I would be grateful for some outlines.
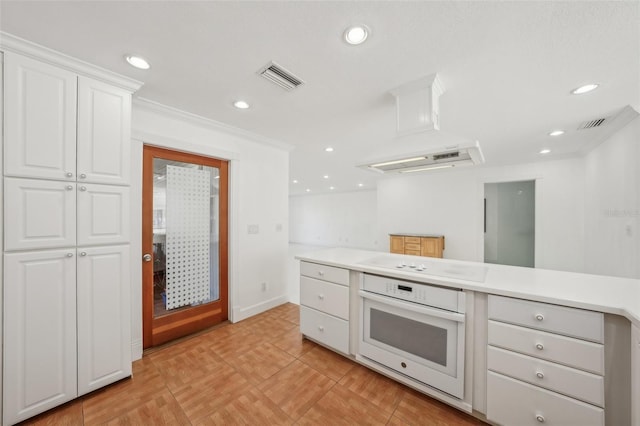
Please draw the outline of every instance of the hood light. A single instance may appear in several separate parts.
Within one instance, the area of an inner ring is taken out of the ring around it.
[[[238,100],[233,103],[234,107],[235,107],[238,109],[248,109],[250,106],[247,102],[242,100]]]
[[[334,148],[329,146],[330,147],[326,147],[325,150],[327,152],[333,152],[334,150]]]
[[[565,132],[562,130],[555,130],[551,132],[550,131],[549,136],[559,136],[564,134]]]
[[[147,60],[142,57],[135,55],[126,55],[125,58],[128,63],[132,66],[136,68],[144,70],[148,70],[150,68],[150,64]]]
[[[412,162],[419,161],[426,159],[428,157],[422,156],[418,157],[416,157],[391,161],[380,163],[369,165],[373,168],[386,166],[391,165],[406,163]]]
[[[445,165],[440,165],[415,169],[409,170],[403,170],[399,172],[401,173],[410,173],[424,171],[441,169],[454,167],[454,165],[452,164],[447,164]]]
[[[571,91],[572,94],[584,94],[592,91],[599,87],[599,84],[588,84],[577,88]]]
[[[539,153],[545,155],[543,154],[548,154],[552,151],[549,149],[541,149],[543,150],[539,151]]]

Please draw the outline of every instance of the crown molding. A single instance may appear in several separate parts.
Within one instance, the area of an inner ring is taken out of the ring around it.
[[[117,86],[123,89],[133,92],[137,91],[143,84],[143,82],[124,76],[64,54],[43,46],[18,37],[6,32],[0,31],[0,48],[3,52],[8,51],[35,59],[67,70],[84,76],[100,80],[106,83]]]
[[[142,109],[157,113],[173,118],[180,119],[187,122],[207,128],[227,133],[265,145],[289,152],[295,149],[293,145],[282,142],[239,128],[211,119],[172,107],[141,97],[135,97],[133,100],[133,105]]]

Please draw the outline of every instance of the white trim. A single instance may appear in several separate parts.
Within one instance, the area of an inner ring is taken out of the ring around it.
[[[143,355],[143,348],[142,339],[133,339],[131,343],[132,362],[141,359]]]
[[[167,116],[210,129],[223,132],[259,143],[290,152],[294,149],[293,145],[282,142],[242,129],[205,117],[162,104],[156,102],[142,97],[135,97],[133,101],[134,106],[143,109]]]
[[[4,91],[3,93],[4,85],[4,55],[0,51],[0,246],[4,251],[4,245],[3,230],[4,226],[3,215],[4,205],[3,190],[4,182],[3,167],[4,161],[3,157],[4,147]],[[3,347],[4,341],[4,337],[3,333],[4,329],[4,303],[3,299],[4,291],[4,277],[3,268],[4,254],[0,258],[0,347]],[[3,368],[0,368],[0,418],[2,418],[3,400],[4,381],[3,374]],[[0,350],[0,366],[4,365],[3,350]]]
[[[238,322],[250,317],[251,317],[288,302],[287,295],[282,295],[277,297],[276,297],[245,308],[237,307],[233,308],[233,323]]]
[[[3,51],[11,51],[85,76],[100,80],[106,83],[117,86],[126,90],[133,92],[137,91],[144,83],[72,57],[43,46],[18,37],[9,33],[0,31],[0,49]]]

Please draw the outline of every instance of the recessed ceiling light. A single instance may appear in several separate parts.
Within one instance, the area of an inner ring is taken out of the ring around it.
[[[582,94],[590,92],[594,90],[599,87],[599,84],[588,84],[577,88],[571,91],[572,94]]]
[[[248,103],[247,102],[242,100],[238,100],[233,103],[234,107],[238,108],[239,109],[247,109],[250,107]]]
[[[331,190],[334,190],[335,188],[336,187],[332,186],[328,188]]]
[[[298,183],[298,181],[299,180],[295,179],[292,181],[294,184]]]
[[[551,132],[550,131],[549,136],[559,136],[565,133],[564,130],[555,130]]]
[[[325,148],[326,153],[327,152],[332,152],[334,151],[333,147],[329,147],[331,146]]]
[[[146,70],[150,68],[150,63],[144,58],[140,56],[134,55],[126,55],[125,58],[128,63],[132,66],[139,69]]]
[[[365,185],[362,183],[358,183],[358,187],[362,187]]]
[[[358,45],[363,43],[367,38],[369,34],[368,28],[363,25],[358,25],[347,28],[344,33],[344,37],[346,42],[352,45]]]
[[[551,152],[551,150],[549,149],[542,149],[542,150],[538,152],[541,154],[547,154]]]
[[[310,192],[312,191],[308,188],[304,191],[309,192]]]
[[[324,175],[323,177],[324,179],[328,179],[329,177],[329,175]]]

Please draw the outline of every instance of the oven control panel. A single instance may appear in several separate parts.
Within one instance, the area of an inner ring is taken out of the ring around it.
[[[370,274],[363,274],[363,280],[361,286],[362,290],[406,301],[462,313],[465,311],[464,292],[460,290],[441,287]]]

